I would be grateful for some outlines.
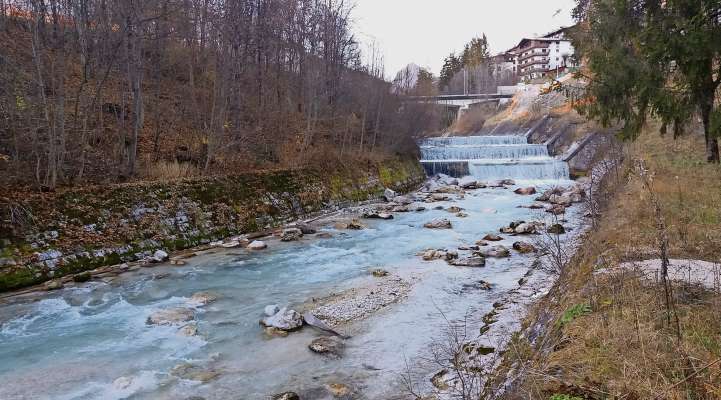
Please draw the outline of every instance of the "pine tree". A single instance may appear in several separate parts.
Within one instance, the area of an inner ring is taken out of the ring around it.
[[[454,76],[461,70],[463,66],[461,60],[454,54],[456,53],[452,53],[447,57],[445,58],[444,63],[441,70],[439,80],[439,85],[442,90],[447,87]]]
[[[703,121],[706,144],[706,157],[708,162],[719,162],[718,138],[721,134],[721,113],[716,96],[721,80],[721,3],[717,0],[641,0],[595,0],[589,4],[584,0],[576,0],[579,5],[577,15],[582,19],[579,30],[573,34],[574,45],[582,58],[586,60],[590,77],[587,92],[588,101],[582,102],[579,111],[608,125],[616,120],[625,123],[621,135],[624,139],[634,139],[643,127],[649,115],[659,118],[663,122],[662,133],[671,125],[675,135],[683,133],[684,127],[697,112]]]
[[[475,67],[481,64],[489,57],[488,42],[486,35],[484,33],[481,38],[473,38],[465,47],[461,57],[461,60],[464,67]]]

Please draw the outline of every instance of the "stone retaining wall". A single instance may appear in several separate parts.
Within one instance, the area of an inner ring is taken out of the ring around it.
[[[13,198],[0,198],[0,292],[21,288],[56,278],[108,265],[113,265],[151,257],[156,250],[170,251],[186,249],[231,236],[273,228],[314,213],[380,197],[386,187],[401,192],[413,190],[425,180],[425,174],[417,161],[396,159],[357,169],[350,168],[330,174],[315,170],[259,172],[232,176],[200,178],[166,182],[139,183],[72,189],[50,194],[19,194]]]

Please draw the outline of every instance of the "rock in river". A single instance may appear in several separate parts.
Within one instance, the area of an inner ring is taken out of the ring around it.
[[[510,250],[503,246],[494,246],[487,249],[484,249],[479,252],[486,257],[501,258],[510,257]]]
[[[188,301],[189,305],[198,307],[207,305],[217,300],[217,295],[207,292],[198,292],[193,294]]]
[[[299,229],[300,229],[303,234],[314,234],[318,231],[309,224],[305,223],[297,223],[295,226]]]
[[[163,250],[156,250],[153,254],[152,258],[150,259],[154,262],[163,262],[168,260],[169,258],[169,254]]]
[[[447,261],[450,265],[462,267],[481,267],[485,266],[485,258],[478,256],[471,257],[467,257],[454,259]]]
[[[380,212],[371,212],[363,214],[363,218],[369,219],[373,219],[390,220],[394,218],[392,214]]]
[[[272,400],[300,400],[300,396],[296,393],[294,392],[286,392],[282,393],[276,394],[271,397]]]
[[[278,311],[275,315],[263,318],[260,322],[260,324],[266,327],[273,327],[285,331],[293,331],[303,327],[303,319],[301,315],[294,310],[290,310],[285,307]]]
[[[424,227],[430,229],[452,229],[452,226],[451,222],[447,219],[435,219],[425,224],[424,223]]]
[[[301,229],[297,228],[287,228],[289,229],[284,229],[281,235],[281,241],[287,242],[296,241],[300,240],[303,236],[303,233]]]
[[[344,343],[339,339],[332,337],[321,337],[312,341],[308,346],[310,350],[316,353],[338,357],[342,356],[342,351],[344,347]]]
[[[386,201],[392,201],[397,195],[397,193],[391,189],[387,188],[384,191],[384,195],[383,195]]]
[[[265,242],[261,241],[253,241],[248,245],[248,249],[253,250],[262,250],[267,248],[267,244]]]
[[[562,225],[558,224],[552,224],[547,230],[548,233],[555,234],[565,234],[566,230],[565,229]]]
[[[514,228],[514,232],[517,234],[532,234],[536,233],[536,225],[531,223],[525,223],[525,222],[520,224]]]
[[[523,254],[535,252],[536,248],[531,244],[527,242],[520,241],[513,243],[513,249]]]
[[[514,193],[521,195],[532,195],[537,193],[535,187],[529,187],[525,188],[519,188],[514,191]]]
[[[361,230],[366,228],[366,226],[359,221],[354,219],[355,220],[353,220],[347,224],[347,229],[354,230]]]
[[[186,308],[171,308],[169,309],[159,310],[150,315],[147,319],[147,324],[152,325],[177,325],[194,320],[194,314],[193,310]]]
[[[389,275],[389,272],[385,270],[381,269],[375,269],[371,271],[372,276],[377,277],[385,277]]]
[[[481,240],[488,241],[501,241],[504,239],[498,235],[492,234],[488,234]]]

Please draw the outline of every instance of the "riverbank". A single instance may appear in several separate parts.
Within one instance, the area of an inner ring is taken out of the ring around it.
[[[165,261],[169,253],[204,245],[232,236],[272,229],[289,222],[321,212],[340,208],[350,204],[380,198],[387,187],[402,193],[414,189],[426,179],[416,160],[399,159],[357,168],[347,168],[329,174],[319,170],[279,171],[231,176],[163,182],[100,186],[46,194],[34,193],[17,193],[11,198],[0,198],[0,209],[4,215],[0,253],[0,292],[17,289],[111,265],[120,265],[138,261],[147,263]],[[49,289],[57,287],[59,283],[50,283]]]
[[[495,379],[485,387],[489,398],[551,398],[556,399],[655,398],[674,399],[721,397],[721,320],[718,311],[721,305],[721,255],[718,244],[721,240],[721,171],[717,165],[706,164],[698,155],[703,153],[703,137],[694,126],[687,135],[676,139],[658,136],[658,124],[652,123],[637,140],[626,148],[624,162],[612,170],[605,180],[594,185],[594,228],[586,235],[578,253],[568,265],[552,290],[534,309],[525,321],[523,331],[515,336]],[[667,303],[658,269],[661,250],[659,238],[668,238],[667,257],[689,261],[672,260],[669,269],[671,297]],[[654,212],[654,201],[659,207],[659,213]]]
[[[305,234],[297,240],[282,241],[283,232],[263,239],[267,250],[217,247],[185,260],[185,265],[159,264],[70,285],[60,290],[16,298],[0,307],[1,365],[0,376],[13,384],[0,388],[0,397],[45,394],[56,397],[90,396],[89,390],[109,398],[184,398],[190,394],[209,399],[224,399],[230,393],[243,393],[245,398],[264,399],[270,394],[293,390],[304,398],[332,398],[334,390],[346,390],[357,398],[386,399],[406,393],[398,380],[406,362],[419,366],[431,346],[444,338],[447,320],[466,321],[480,329],[488,322],[501,333],[506,321],[517,320],[513,299],[504,307],[512,312],[504,317],[497,303],[525,290],[532,297],[537,284],[529,276],[533,257],[510,248],[523,236],[498,231],[519,219],[533,221],[550,214],[530,209],[534,196],[516,194],[508,183],[476,184],[464,180],[455,185],[428,183],[426,192],[336,213],[311,223],[317,234]],[[315,353],[309,345],[328,345],[327,333],[308,327],[279,336],[269,335],[258,323],[267,304],[317,312],[335,326],[344,336],[340,358]],[[470,258],[484,236],[493,234],[503,237],[492,246],[508,247],[510,257],[486,257],[484,267],[463,266],[456,261]],[[428,249],[458,254],[458,258],[423,260]],[[423,226],[446,218],[453,229],[431,229]],[[385,212],[394,215],[392,220],[379,219]],[[439,371],[433,370],[422,380],[430,386],[428,378]],[[499,315],[494,323],[484,315]],[[30,351],[37,355],[31,359],[23,355]],[[168,320],[167,324],[147,323]]]

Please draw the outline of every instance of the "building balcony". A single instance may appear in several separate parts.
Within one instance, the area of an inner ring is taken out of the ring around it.
[[[527,58],[539,55],[547,55],[551,52],[548,51],[550,46],[546,45],[544,46],[535,46],[523,49],[518,52],[520,54],[519,56],[519,60],[523,60]],[[528,54],[524,55],[523,54],[529,51],[532,51]],[[536,50],[541,50],[539,51],[534,51]]]
[[[544,57],[540,58],[530,59],[521,63],[520,65],[522,68],[528,66],[539,64],[547,64],[551,61],[549,57]]]

